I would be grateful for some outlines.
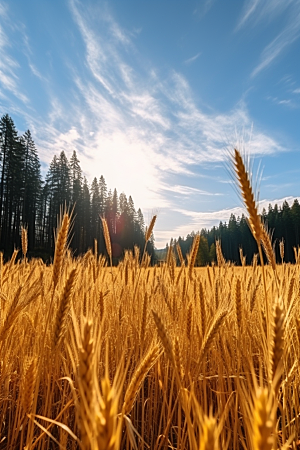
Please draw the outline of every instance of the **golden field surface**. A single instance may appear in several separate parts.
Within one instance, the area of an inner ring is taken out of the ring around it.
[[[0,346],[1,356],[0,379],[0,449],[7,449],[148,449],[182,449],[201,450],[252,449],[257,450],[299,448],[300,425],[299,390],[300,318],[300,261],[295,265],[259,266],[255,258],[252,266],[235,267],[224,261],[219,247],[219,265],[208,268],[193,268],[193,248],[187,264],[176,267],[174,255],[159,267],[150,267],[148,255],[126,253],[123,261],[116,267],[110,268],[105,259],[91,251],[75,260],[66,249],[66,214],[56,241],[54,263],[48,267],[40,260],[26,261],[26,243],[23,259],[16,262],[16,252],[6,264],[0,256]]]

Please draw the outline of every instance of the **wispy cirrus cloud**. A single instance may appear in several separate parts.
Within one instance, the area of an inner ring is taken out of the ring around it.
[[[200,56],[202,52],[198,52],[197,54],[190,58],[184,61],[184,63],[188,65],[192,63],[197,60]]]
[[[12,94],[18,99],[25,103],[29,102],[28,98],[25,94],[21,92],[21,89],[19,85],[19,78],[17,74],[20,67],[19,63],[10,54],[11,44],[4,27],[6,23],[9,27],[9,20],[7,16],[7,9],[3,3],[0,9],[0,16],[2,19],[2,24],[0,24],[0,90],[1,94],[5,96],[5,91],[6,91]]]
[[[283,53],[283,51],[300,37],[300,4],[299,0],[288,0],[284,1],[280,0],[246,0],[240,17],[237,25],[235,31],[239,31],[246,26],[257,26],[262,23],[269,24],[280,17],[285,16],[285,21],[282,21],[282,28],[264,49],[261,53],[259,62],[253,70],[251,74],[252,79],[272,63]]]
[[[247,0],[249,1],[245,1],[241,16],[238,23],[236,27],[236,31],[243,27],[254,14],[260,2],[260,0]]]
[[[294,11],[298,6],[298,0],[288,0],[284,1],[280,0],[245,0],[236,28],[236,31],[244,26],[249,25],[255,26],[262,21],[266,22],[270,22],[275,19],[282,14],[291,7]]]
[[[179,195],[190,197],[188,196],[194,195],[215,196],[220,196],[224,194],[220,193],[217,193],[206,191],[196,188],[188,186],[178,185],[166,185],[161,187],[163,190],[172,192],[176,194],[181,194]]]
[[[195,8],[193,12],[194,15],[197,15],[201,17],[202,18],[207,14],[214,4],[216,0],[205,0],[203,1],[199,1]]]
[[[266,46],[262,53],[260,58],[260,62],[252,72],[251,76],[254,77],[260,72],[267,67],[282,53],[285,48],[289,46],[300,37],[300,5],[298,4],[297,10],[287,25],[282,32],[277,35],[275,39]]]

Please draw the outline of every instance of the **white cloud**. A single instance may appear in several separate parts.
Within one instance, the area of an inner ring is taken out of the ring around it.
[[[20,34],[23,39],[24,33],[23,27],[11,23],[11,22],[8,16],[8,6],[4,2],[0,7],[0,16],[2,19],[2,24],[0,24],[0,84],[2,88],[25,104],[29,105],[29,98],[23,93],[18,74],[21,70],[20,64],[10,54],[12,46],[11,40],[7,33],[6,29],[12,30]]]
[[[200,52],[198,53],[192,57],[184,61],[185,64],[189,64],[193,62],[198,59],[202,52]]]
[[[255,26],[260,22],[267,23],[275,19],[283,14],[290,7],[294,8],[298,8],[298,0],[245,0],[241,15],[237,24],[236,31],[243,27],[243,26],[251,24]]]
[[[286,48],[299,38],[300,34],[300,2],[297,0],[267,0],[263,1],[259,0],[247,0],[244,4],[243,10],[235,31],[238,31],[247,25],[252,24],[254,27],[263,22],[264,26],[275,20],[285,15],[286,20],[279,22],[283,24],[281,31],[278,32],[276,36],[263,50],[260,57],[260,61],[250,75],[254,77],[263,70],[267,68],[271,63],[281,55]]]
[[[282,53],[284,49],[290,45],[299,38],[300,34],[300,11],[297,11],[294,16],[289,22],[282,32],[278,34],[272,42],[266,46],[261,55],[261,62],[257,66],[252,72],[251,76],[253,77],[266,68]]]
[[[42,80],[46,80],[46,79],[38,70],[35,65],[29,62],[29,67],[31,71],[33,74],[34,75],[38,78]]]
[[[244,26],[255,12],[259,3],[260,3],[260,0],[249,0],[245,1],[243,9],[241,18],[239,20],[236,30],[238,30]]]
[[[163,185],[162,184],[161,189],[185,196],[189,197],[192,195],[200,195],[217,196],[222,195],[224,194],[218,193],[214,193],[195,188],[189,186],[175,185]]]

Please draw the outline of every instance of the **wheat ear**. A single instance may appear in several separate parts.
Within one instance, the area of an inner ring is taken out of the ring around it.
[[[70,308],[71,299],[76,281],[77,269],[73,269],[70,274],[65,286],[62,297],[61,298],[59,307],[57,313],[55,322],[54,335],[54,348],[59,346],[63,338],[66,329],[67,319]]]
[[[205,356],[209,349],[211,344],[219,329],[225,316],[226,316],[226,311],[222,311],[216,318],[212,324],[202,344],[201,350],[200,351],[199,362],[204,359]]]
[[[236,280],[235,293],[235,306],[236,318],[238,329],[242,329],[242,302],[241,285],[241,281],[239,278]]]
[[[218,267],[225,267],[225,260],[222,251],[221,247],[221,243],[220,240],[216,240],[216,251]]]
[[[34,395],[34,390],[36,381],[37,373],[37,361],[36,359],[32,359],[32,360],[28,366],[23,380],[22,399],[22,405],[24,413],[25,414],[30,412],[33,403]]]
[[[178,242],[176,245],[176,248],[178,256],[180,263],[181,266],[185,264],[184,259],[182,253],[181,247],[180,246]]]
[[[272,268],[275,273],[276,271],[276,264],[275,255],[272,247],[271,238],[270,234],[268,232],[263,224],[261,224],[262,232],[261,238],[264,250],[267,257],[268,261]]]
[[[148,242],[151,237],[153,230],[157,217],[157,215],[154,215],[151,220],[150,224],[146,231],[145,238],[146,243]]]
[[[52,279],[54,288],[57,286],[61,273],[62,266],[64,255],[65,250],[67,242],[68,233],[70,221],[69,215],[66,212],[63,217],[61,225],[59,229],[57,237],[55,246],[55,250],[53,266],[53,274]]]
[[[197,255],[200,242],[200,235],[198,234],[196,234],[194,238],[190,255],[188,263],[188,270],[189,278],[192,279],[194,265],[195,265]]]
[[[127,389],[125,395],[124,402],[122,410],[125,415],[129,414],[133,407],[136,397],[147,374],[151,368],[155,363],[160,353],[160,349],[159,345],[156,345],[148,351],[148,352],[138,366],[135,371]]]
[[[103,228],[103,232],[106,248],[108,254],[111,262],[112,258],[112,252],[110,236],[108,227],[106,219],[101,217],[102,224]]]
[[[152,312],[157,329],[158,334],[160,339],[162,343],[166,354],[171,363],[174,365],[174,355],[173,351],[172,344],[168,336],[164,326],[161,319],[158,314],[154,311],[152,309]]]
[[[254,196],[248,175],[243,161],[239,151],[236,148],[234,151],[234,165],[235,171],[244,202],[249,215],[249,219],[250,229],[259,246],[260,242],[262,229],[261,226],[261,220],[257,208]]]
[[[92,329],[92,323],[85,320],[82,336],[82,345],[79,354],[78,382],[80,398],[76,404],[78,412],[77,419],[78,423],[77,424],[81,432],[81,437],[83,448],[90,448],[90,436],[93,425],[91,422],[89,411],[93,411],[94,393],[93,373],[94,351],[93,339],[91,335]]]
[[[145,334],[146,328],[147,316],[148,300],[148,296],[147,292],[145,292],[143,301],[142,316],[140,332],[140,337],[141,341],[144,341]]]
[[[191,301],[188,306],[187,312],[186,325],[186,334],[189,341],[191,340],[192,327],[193,309],[193,305]]]
[[[271,417],[271,410],[268,398],[268,392],[266,388],[262,389],[260,388],[257,393],[254,409],[253,416],[253,450],[272,450],[273,445],[273,441],[272,434],[274,426]]]
[[[279,386],[280,380],[280,374],[281,366],[280,364],[282,359],[284,344],[284,319],[283,310],[279,303],[280,302],[276,302],[273,313],[272,322],[272,343],[270,347],[270,378],[273,380],[275,392],[276,392]]]
[[[205,416],[204,419],[202,429],[200,445],[200,450],[215,450],[217,446],[216,425],[216,421],[213,417],[209,417]]]
[[[8,270],[9,272],[15,263],[16,259],[16,258],[18,254],[19,250],[15,249],[14,250],[14,251],[10,260],[8,264]]]
[[[279,244],[280,251],[280,255],[282,264],[283,264],[284,256],[284,239],[282,238]],[[295,258],[296,260],[297,262],[297,258]]]
[[[200,302],[201,320],[201,328],[202,338],[204,337],[206,330],[206,314],[205,299],[205,295],[202,282],[200,280],[199,285],[199,292]]]
[[[182,358],[180,350],[179,339],[177,335],[175,339],[174,352],[174,356],[175,364],[176,368],[181,380],[184,378],[184,373],[182,361]]]
[[[26,262],[26,257],[28,249],[28,239],[27,230],[26,228],[22,226],[21,231],[21,236],[22,252],[25,260]]]
[[[117,412],[118,396],[116,395],[115,388],[110,385],[109,376],[108,378],[107,372],[105,376],[101,381],[102,394],[100,398],[98,412],[97,410],[95,414],[96,418],[97,445],[98,444],[96,448],[99,450],[114,450],[119,447],[119,443],[118,434],[116,431],[116,424]]]

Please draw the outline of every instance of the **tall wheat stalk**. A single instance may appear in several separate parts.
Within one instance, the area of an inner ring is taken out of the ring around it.
[[[267,337],[269,337],[269,307],[267,295],[266,279],[264,267],[264,264],[261,246],[261,242],[263,235],[263,229],[260,216],[259,216],[257,207],[253,191],[250,182],[250,178],[240,153],[237,149],[234,149],[234,153],[233,158],[234,168],[238,184],[239,184],[241,194],[249,216],[248,218],[250,229],[257,243],[258,248],[259,252],[261,265],[262,269],[263,279],[265,298],[265,308],[267,320]]]

